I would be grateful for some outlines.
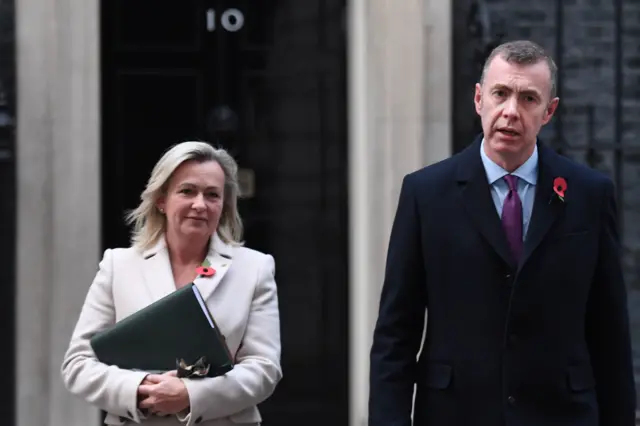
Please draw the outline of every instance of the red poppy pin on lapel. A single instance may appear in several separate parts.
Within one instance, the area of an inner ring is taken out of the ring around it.
[[[201,265],[196,270],[197,274],[200,276],[205,276],[209,277],[214,275],[216,271],[215,270],[215,269],[211,267],[209,262],[206,258]]]
[[[566,189],[567,191],[567,184],[566,180],[562,177],[556,177],[554,180],[553,187],[554,191],[558,197],[562,202],[564,202],[565,194]]]

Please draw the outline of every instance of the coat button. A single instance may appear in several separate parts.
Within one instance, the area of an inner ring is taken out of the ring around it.
[[[515,405],[516,400],[515,399],[513,396],[508,396],[508,398],[507,399],[510,405]]]
[[[202,416],[198,417],[195,421],[195,423],[200,423],[202,420]]]

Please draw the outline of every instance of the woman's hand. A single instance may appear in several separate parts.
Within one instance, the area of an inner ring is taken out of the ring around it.
[[[175,370],[161,375],[155,374],[148,375],[138,387],[138,393],[140,401],[139,408],[148,410],[154,413],[158,413],[175,414],[189,407],[190,404],[188,392],[182,380],[178,378]]]
[[[140,384],[149,385],[157,383],[148,379],[149,375],[147,375],[143,380]],[[162,374],[163,375],[174,377],[177,377],[177,370],[171,370],[173,371],[168,371]]]

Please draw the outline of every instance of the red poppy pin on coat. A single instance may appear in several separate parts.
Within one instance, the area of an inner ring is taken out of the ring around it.
[[[554,191],[558,197],[564,203],[565,193],[567,189],[567,184],[566,180],[562,177],[556,177],[554,181],[553,186]]]
[[[201,265],[196,270],[197,274],[200,276],[204,276],[209,277],[214,275],[216,271],[215,270],[215,269],[210,266],[210,263],[206,258]]]

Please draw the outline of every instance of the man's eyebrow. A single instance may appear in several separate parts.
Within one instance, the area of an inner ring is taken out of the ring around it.
[[[510,91],[516,91],[516,92],[529,95],[540,96],[540,92],[534,89],[514,90],[513,88],[503,84],[497,84],[492,87],[492,90],[500,89]]]

